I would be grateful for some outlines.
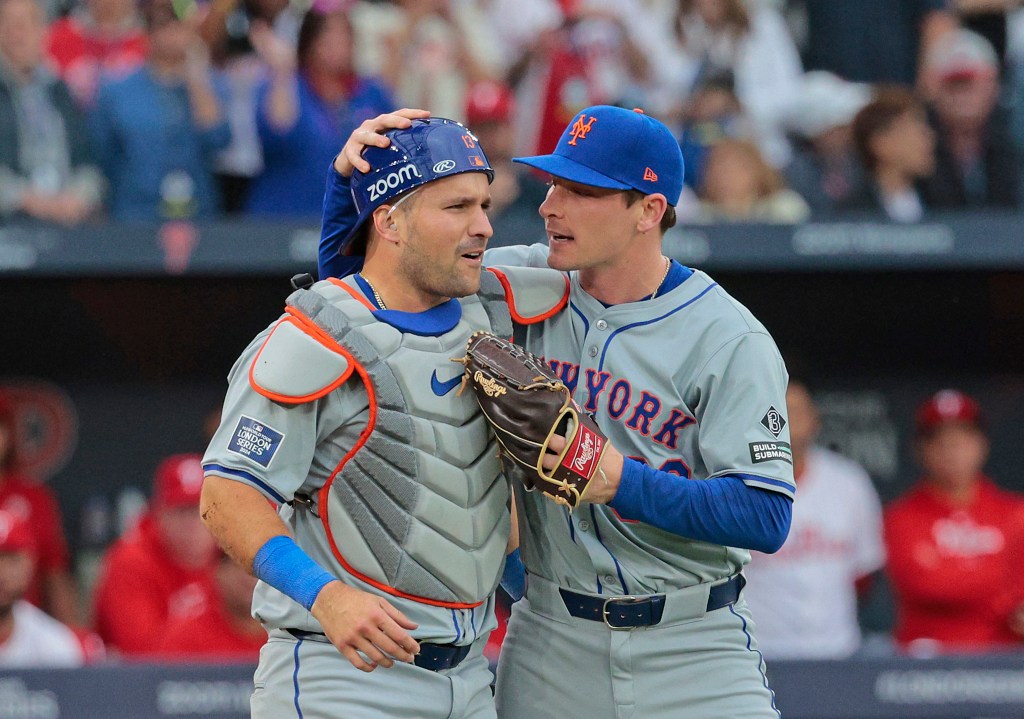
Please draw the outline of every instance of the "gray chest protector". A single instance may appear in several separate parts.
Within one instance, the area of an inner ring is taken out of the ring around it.
[[[512,328],[502,292],[488,280],[480,294],[461,299],[462,319],[447,333],[425,336],[399,330],[374,316],[340,281],[320,282],[309,291],[299,290],[287,300],[290,315],[301,315],[332,342],[319,338],[321,346],[333,344],[346,363],[347,378],[337,391],[351,392],[353,383],[361,383],[367,397],[366,420],[361,430],[350,430],[344,456],[321,491],[317,502],[332,553],[347,572],[385,592],[434,605],[462,608],[478,605],[495,589],[502,570],[510,527],[508,482],[501,476],[493,439],[472,393],[459,393],[460,366],[450,360],[462,356],[470,333],[483,328],[510,337]]]

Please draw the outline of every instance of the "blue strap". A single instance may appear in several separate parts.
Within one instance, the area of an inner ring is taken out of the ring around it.
[[[701,481],[694,481],[671,473],[661,472],[639,461],[626,458],[619,487],[611,506],[625,518],[637,520],[679,535],[705,542],[772,553],[781,548],[788,534],[792,515],[792,500],[784,494],[746,485],[739,476],[727,475]]]
[[[518,548],[506,556],[503,574],[500,581],[500,585],[513,601],[517,601],[523,597],[525,593],[525,568],[521,558],[520,550]]]
[[[310,610],[317,596],[324,586],[336,578],[322,568],[299,547],[290,536],[278,535],[267,541],[257,552],[253,561],[253,572],[255,576]]]

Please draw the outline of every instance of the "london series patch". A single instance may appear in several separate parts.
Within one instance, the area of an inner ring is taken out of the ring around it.
[[[785,419],[777,409],[771,406],[762,419],[761,424],[777,438],[781,434],[787,423]]]
[[[228,446],[228,450],[260,465],[264,468],[268,468],[285,435],[254,419],[243,415],[238,423]]]
[[[781,460],[792,464],[792,452],[790,444],[785,442],[755,442],[749,444],[751,462],[755,464],[776,460]]]

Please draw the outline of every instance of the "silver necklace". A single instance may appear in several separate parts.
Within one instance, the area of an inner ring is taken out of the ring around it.
[[[650,296],[647,300],[651,300],[655,298],[660,290],[666,279],[671,267],[671,259],[663,256],[666,262],[665,270],[661,279],[658,285],[655,290]]]

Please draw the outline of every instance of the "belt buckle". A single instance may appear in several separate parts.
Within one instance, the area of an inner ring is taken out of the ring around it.
[[[613,603],[618,604],[639,604],[649,599],[649,596],[633,595],[624,595],[607,598],[604,602],[602,609],[602,619],[607,627],[614,631],[629,631],[636,627],[633,626],[615,626],[609,622],[609,605]]]

